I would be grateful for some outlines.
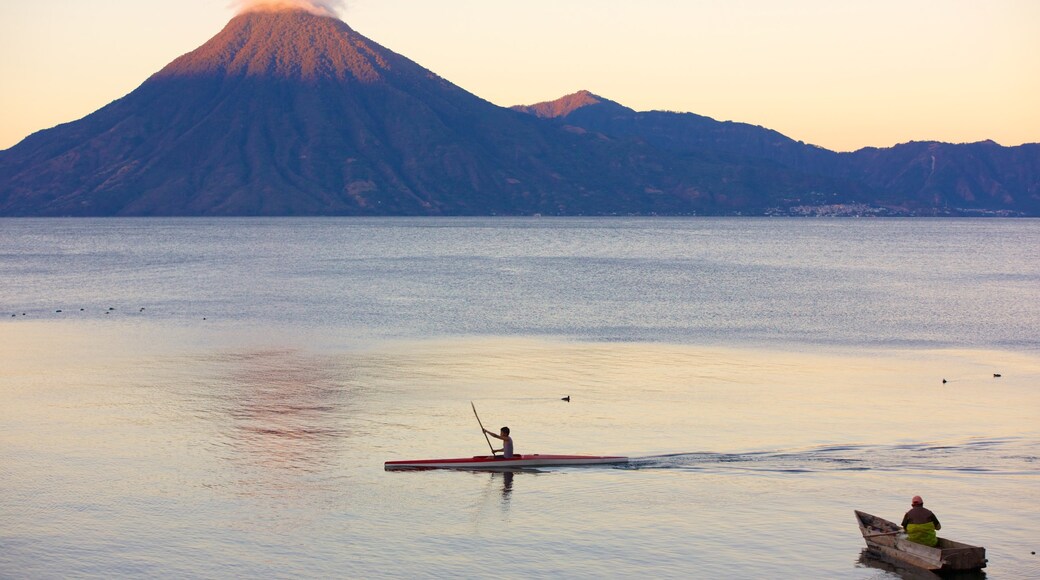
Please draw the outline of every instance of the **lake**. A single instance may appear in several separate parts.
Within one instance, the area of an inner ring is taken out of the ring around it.
[[[1040,220],[527,218],[309,219],[0,219],[0,576],[14,578],[120,577],[571,578],[652,576],[702,578],[914,578],[863,556],[854,508],[898,521],[917,494],[943,521],[943,536],[988,548],[987,578],[1040,578],[1040,522]],[[470,456],[489,452],[469,402],[490,429],[510,425],[518,453],[626,454],[634,459],[625,467],[553,468],[520,472],[384,472],[386,460]]]

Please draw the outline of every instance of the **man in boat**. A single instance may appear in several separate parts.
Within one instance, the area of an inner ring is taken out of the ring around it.
[[[905,515],[901,524],[907,533],[907,539],[920,544],[932,547],[937,545],[936,531],[941,529],[941,525],[934,513],[923,506],[923,499],[919,496],[913,496],[912,501],[912,507]]]
[[[510,436],[510,428],[505,426],[500,429],[500,435],[484,429],[484,432],[488,435],[503,441],[503,448],[498,450],[493,450],[493,452],[501,452],[504,458],[509,459],[514,458],[513,445],[513,441]]]

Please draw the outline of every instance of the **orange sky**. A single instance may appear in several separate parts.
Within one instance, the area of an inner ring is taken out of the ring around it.
[[[1040,141],[1040,33],[1040,2],[1029,0],[639,0],[528,0],[522,3],[479,0],[324,0],[358,31],[478,95],[500,105],[529,104],[586,89],[639,110],[661,109],[691,112],[770,127],[797,139],[838,150],[890,145],[911,140],[975,141],[990,138],[1007,146]],[[75,120],[126,94],[174,58],[197,47],[218,32],[235,11],[232,0],[66,0],[60,3],[7,0],[0,4],[0,75],[0,149],[12,146],[33,131]]]

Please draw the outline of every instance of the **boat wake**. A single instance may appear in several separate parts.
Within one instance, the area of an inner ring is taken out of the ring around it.
[[[739,453],[690,452],[633,458],[622,468],[639,470],[666,469],[710,472],[737,471],[779,473],[808,473],[846,471],[943,471],[953,475],[997,475],[1040,476],[1040,441],[1021,438],[999,438],[995,439],[973,439],[960,442],[932,442],[885,445],[852,444],[820,446],[802,449],[758,451]]]

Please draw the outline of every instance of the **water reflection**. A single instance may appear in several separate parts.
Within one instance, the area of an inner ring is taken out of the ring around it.
[[[515,473],[511,471],[502,473],[503,482],[502,489],[502,497],[503,505],[508,504],[512,491],[513,485],[513,481]]]
[[[497,503],[501,514],[507,515],[511,506],[511,502],[514,486],[514,476],[524,470],[487,470],[488,479],[478,512],[479,519],[483,520],[484,507],[490,503]],[[497,496],[497,502],[494,500]]]
[[[983,571],[945,572],[941,575],[922,569],[913,567],[903,563],[890,560],[885,558],[880,554],[865,547],[861,552],[857,561],[861,566],[884,571],[896,576],[905,580],[936,580],[940,579],[971,580],[985,580],[988,575]]]
[[[334,359],[292,350],[257,350],[214,355],[204,362],[216,366],[216,374],[204,396],[202,412],[211,417],[220,434],[214,441],[224,459],[238,463],[267,479],[281,477],[271,472],[297,471],[309,474],[320,471],[335,462],[343,439],[349,435],[344,420],[350,400],[352,374]]]

